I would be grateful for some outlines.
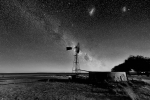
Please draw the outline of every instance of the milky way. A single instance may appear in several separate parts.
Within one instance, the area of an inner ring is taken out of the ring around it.
[[[0,64],[1,72],[49,72],[54,71],[65,72],[71,71],[73,64],[73,51],[66,51],[66,46],[75,46],[79,42],[81,46],[80,59],[80,68],[86,70],[90,70],[109,71],[112,67],[121,63],[130,55],[141,55],[149,57],[150,43],[149,35],[150,31],[150,8],[149,6],[150,2],[146,0],[139,1],[135,0],[128,0],[124,1],[120,0],[100,0],[102,1],[94,0],[86,0],[88,1],[80,0],[24,0],[0,0],[0,59]]]

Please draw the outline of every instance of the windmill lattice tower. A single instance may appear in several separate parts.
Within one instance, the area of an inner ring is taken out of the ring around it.
[[[72,71],[73,72],[77,74],[80,73],[80,69],[79,58],[78,56],[80,51],[80,47],[79,42],[74,48],[70,47],[65,48],[68,50],[74,49],[75,51],[74,59]]]

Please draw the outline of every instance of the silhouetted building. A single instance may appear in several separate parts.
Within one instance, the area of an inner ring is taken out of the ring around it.
[[[100,82],[111,81],[118,82],[123,81],[127,81],[126,73],[124,72],[98,72],[90,71],[89,74],[89,78],[90,82],[99,83]]]

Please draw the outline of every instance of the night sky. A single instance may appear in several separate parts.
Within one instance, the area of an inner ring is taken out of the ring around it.
[[[72,72],[73,63],[74,57],[73,59],[74,50],[66,51],[66,47],[69,46],[74,47],[78,42],[80,43],[81,51],[79,54],[80,64],[80,68],[84,70],[97,71],[109,71],[115,66],[123,63],[125,59],[131,55],[141,55],[146,57],[150,57],[150,0],[0,0],[0,72]]]

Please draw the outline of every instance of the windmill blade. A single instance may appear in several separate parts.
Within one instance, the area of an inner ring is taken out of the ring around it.
[[[79,42],[75,48],[76,50],[75,49],[76,53],[78,53],[80,52],[80,47]]]
[[[78,42],[77,47],[80,48],[80,44]]]

